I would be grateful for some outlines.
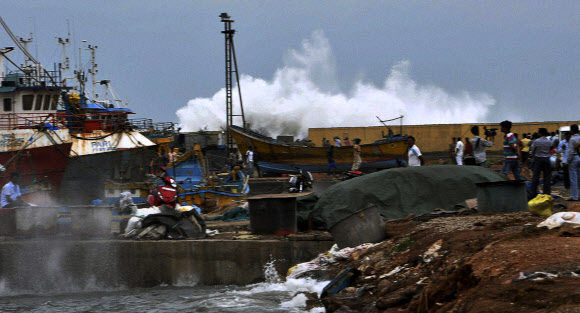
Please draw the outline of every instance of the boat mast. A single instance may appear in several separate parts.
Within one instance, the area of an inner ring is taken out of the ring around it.
[[[235,31],[231,28],[231,24],[234,22],[226,12],[220,14],[221,21],[224,23],[224,31],[221,32],[225,35],[225,59],[226,93],[226,138],[226,149],[228,153],[233,148],[234,142],[229,130],[233,123],[233,117],[242,117],[242,127],[246,127],[245,119],[242,100],[241,89],[239,81],[238,69],[233,38]],[[241,114],[233,114],[233,108],[232,90],[233,84],[232,78],[234,72],[236,76],[236,82],[238,90]]]
[[[388,122],[393,121],[399,119],[400,121],[400,135],[403,135],[403,120],[404,116],[402,114],[401,116],[387,120],[382,120],[377,116],[376,116],[380,123],[381,122],[389,131],[390,134],[392,132],[391,128],[384,122]]]
[[[62,71],[63,75],[62,86],[67,86],[67,79],[69,79],[68,75],[68,71],[70,68],[70,61],[68,57],[66,55],[66,45],[70,44],[70,30],[69,30],[67,38],[64,39],[60,37],[58,38],[58,42],[62,47],[62,62],[59,66],[59,70]]]
[[[88,45],[87,51],[88,50],[90,50],[91,56],[91,67],[88,71],[90,75],[91,73],[92,87],[91,94],[93,102],[96,98],[96,97],[95,93],[97,81],[96,80],[96,74],[98,73],[97,66],[98,66],[95,62],[95,56],[96,50],[99,46]]]

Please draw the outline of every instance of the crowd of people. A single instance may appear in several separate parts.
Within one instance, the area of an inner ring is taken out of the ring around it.
[[[500,130],[503,134],[503,165],[500,173],[505,175],[512,174],[515,180],[528,180],[522,174],[522,169],[526,168],[531,171],[531,196],[535,198],[542,177],[543,194],[550,194],[553,181],[553,169],[562,171],[565,188],[571,189],[571,201],[578,201],[578,180],[580,176],[580,166],[579,149],[580,137],[578,133],[578,125],[574,124],[570,127],[570,131],[562,134],[562,141],[558,130],[550,133],[546,128],[539,128],[537,132],[531,133],[525,133],[520,136],[516,133],[511,133],[512,123],[506,120],[500,123]],[[485,139],[480,137],[479,126],[472,126],[471,131],[473,138],[465,138],[465,144],[460,137],[454,137],[449,147],[449,152],[453,163],[459,165],[474,165],[487,167],[486,149],[493,146],[492,136],[486,134]],[[417,163],[412,158],[415,149],[409,146],[409,165]]]

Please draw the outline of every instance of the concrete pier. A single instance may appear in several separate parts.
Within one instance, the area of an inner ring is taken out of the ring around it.
[[[60,290],[84,290],[96,287],[102,288],[131,287],[150,287],[164,284],[177,285],[196,283],[203,285],[242,285],[264,281],[264,266],[273,259],[277,272],[285,276],[287,269],[296,264],[311,260],[320,253],[328,250],[335,242],[326,240],[188,240],[173,241],[76,240],[63,238],[42,240],[38,239],[0,241],[0,284],[12,290],[39,291]]]

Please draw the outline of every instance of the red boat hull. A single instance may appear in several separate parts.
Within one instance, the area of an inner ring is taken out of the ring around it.
[[[35,195],[46,194],[56,194],[60,187],[68,161],[72,142],[55,145],[25,149],[21,151],[10,151],[0,152],[0,164],[5,165],[7,170],[0,175],[0,184],[2,186],[8,182],[10,178],[10,173],[17,172],[20,174],[20,186],[24,188],[29,185],[35,185]],[[6,167],[6,165],[10,160],[12,160]]]

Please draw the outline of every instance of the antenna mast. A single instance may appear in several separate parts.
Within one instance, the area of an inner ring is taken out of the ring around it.
[[[59,66],[59,68],[62,72],[63,73],[62,77],[63,77],[62,85],[65,86],[67,85],[68,73],[69,68],[70,70],[70,63],[69,59],[66,55],[66,45],[71,43],[70,42],[70,32],[69,30],[68,37],[64,39],[60,37],[58,39],[58,44],[62,45],[62,62]]]
[[[91,52],[91,68],[87,71],[91,74],[92,84],[92,91],[91,89],[92,95],[92,99],[95,100],[96,98],[95,92],[96,88],[97,81],[96,80],[96,74],[98,73],[97,66],[98,66],[95,62],[95,53],[98,46],[96,46],[88,45],[88,50],[92,51]]]
[[[231,24],[234,22],[227,13],[221,13],[219,17],[224,24],[224,31],[221,32],[225,35],[225,59],[226,93],[226,111],[227,117],[226,121],[227,125],[226,132],[226,150],[228,151],[233,148],[234,142],[229,130],[230,126],[234,125],[233,122],[233,117],[242,117],[242,127],[246,127],[245,119],[242,100],[241,89],[239,82],[239,79],[237,63],[233,38],[235,31],[231,28]],[[232,96],[233,82],[232,80],[234,71],[236,76],[236,82],[238,89],[241,113],[242,114],[233,114],[233,101]]]

